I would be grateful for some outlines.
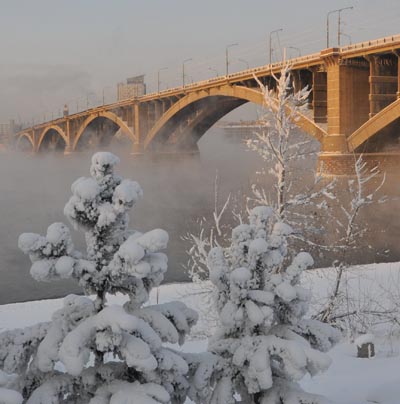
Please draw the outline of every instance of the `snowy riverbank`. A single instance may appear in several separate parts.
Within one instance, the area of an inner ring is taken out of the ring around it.
[[[395,323],[389,320],[375,324],[371,321],[371,330],[376,336],[376,357],[371,359],[356,359],[356,346],[350,342],[344,341],[331,351],[332,364],[328,371],[313,378],[307,377],[300,383],[307,391],[322,394],[338,404],[362,404],[367,403],[400,404],[400,337],[399,326],[396,330]],[[399,263],[377,264],[353,267],[347,274],[347,286],[353,301],[357,301],[360,309],[366,306],[368,299],[385,307],[400,305],[400,299],[396,302],[391,301],[400,296],[400,261]],[[49,320],[53,312],[62,306],[62,298],[5,305],[0,306],[0,330],[20,328]],[[186,284],[168,284],[152,291],[149,304],[174,300],[184,300],[187,304],[200,311],[202,302],[197,295],[185,296],[194,289]],[[315,298],[312,310],[317,310],[317,306],[330,290],[334,277],[333,269],[321,269],[307,272],[304,277],[303,283],[311,289]],[[204,350],[207,344],[206,339],[199,337],[187,342],[183,347],[184,350]],[[122,303],[124,298],[119,296],[110,296],[109,303]],[[201,327],[207,327],[207,319],[202,318]]]

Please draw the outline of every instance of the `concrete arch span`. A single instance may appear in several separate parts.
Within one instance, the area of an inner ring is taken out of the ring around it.
[[[205,114],[210,121],[203,123],[204,131],[200,132],[201,122],[197,123],[199,136],[203,135],[207,129],[213,125],[219,119],[238,106],[247,102],[251,102],[265,107],[265,101],[262,92],[258,89],[251,88],[233,85],[225,85],[223,86],[190,93],[178,101],[170,108],[166,111],[149,132],[144,141],[144,149],[147,149],[156,137],[158,138],[161,133],[166,133],[165,128],[175,120],[177,122],[185,116],[185,111],[193,109],[200,105],[207,106],[210,110],[209,115]],[[296,120],[295,124],[320,142],[328,134],[310,119],[300,113]],[[231,107],[220,108],[219,102],[227,100]]]
[[[100,118],[105,118],[109,120],[118,125],[121,130],[128,134],[129,138],[131,139],[133,143],[137,143],[137,138],[131,129],[126,124],[122,119],[112,112],[108,111],[101,112],[97,112],[88,116],[80,126],[74,138],[72,146],[72,150],[76,150],[78,144],[81,137],[85,130],[95,119]]]
[[[398,99],[379,112],[366,122],[358,129],[348,138],[348,145],[351,152],[356,150],[360,146],[373,137],[380,131],[386,127],[400,117],[400,99]]]
[[[23,133],[19,135],[17,140],[16,143],[16,148],[18,151],[20,143],[23,139],[27,139],[31,145],[32,147],[32,151],[35,151],[35,145],[34,140],[32,135],[28,133]]]
[[[64,151],[69,145],[69,140],[66,134],[65,133],[59,126],[55,125],[50,125],[52,126],[47,127],[40,133],[36,147],[36,151],[40,151],[40,149],[43,143],[45,138],[52,130],[56,132],[63,139],[64,143]]]
[[[186,125],[183,131],[168,133],[168,126],[166,129],[161,136],[163,139],[163,147],[171,145],[176,149],[191,150],[197,150],[197,142],[210,128],[224,116],[233,110],[247,102],[240,99],[235,99],[227,97],[223,97],[223,98],[215,100],[218,104],[218,108],[211,108],[206,105],[199,109],[193,118]],[[179,114],[177,114],[175,119],[179,121]],[[154,142],[148,147],[151,147],[155,142]]]

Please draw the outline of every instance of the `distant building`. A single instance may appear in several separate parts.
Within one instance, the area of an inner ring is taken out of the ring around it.
[[[117,91],[118,95],[118,101],[134,97],[138,97],[142,96],[146,94],[146,85],[144,82],[144,75],[134,77],[126,79],[126,83],[118,83]]]
[[[9,123],[0,123],[0,145],[6,145],[10,143],[13,135],[15,131],[15,124],[13,120],[10,120]]]

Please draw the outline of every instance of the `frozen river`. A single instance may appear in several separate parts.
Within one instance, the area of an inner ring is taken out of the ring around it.
[[[118,174],[138,181],[144,190],[144,197],[137,205],[131,215],[131,227],[144,231],[159,227],[169,231],[170,241],[168,249],[169,267],[166,277],[167,282],[188,280],[183,267],[188,258],[185,251],[187,247],[180,238],[190,230],[196,232],[198,218],[212,214],[214,203],[214,181],[217,169],[220,180],[220,200],[223,201],[227,194],[249,194],[250,185],[254,180],[254,173],[262,164],[255,154],[246,150],[239,141],[226,138],[220,129],[211,129],[199,142],[200,155],[166,156],[151,159],[120,153],[121,163],[117,168]],[[68,222],[63,215],[63,207],[71,195],[70,186],[77,177],[89,175],[90,154],[54,155],[31,156],[21,153],[0,155],[0,304],[61,296],[69,292],[79,292],[75,284],[66,282],[40,283],[32,280],[29,274],[30,262],[17,247],[18,235],[23,232],[45,233],[48,225],[56,221]],[[366,217],[372,225],[369,243],[383,251],[391,249],[383,255],[377,255],[368,247],[356,253],[354,261],[367,262],[374,260],[399,260],[400,220],[393,212],[399,204],[397,200],[385,206],[370,211]],[[84,249],[82,233],[72,232],[75,245],[80,249]],[[388,190],[399,195],[399,180],[393,184],[389,183]],[[318,264],[330,264],[331,257],[316,256]],[[314,165],[314,160],[307,163]]]
[[[220,188],[221,198],[229,192],[247,187],[259,162],[252,153],[250,157],[241,143],[225,141],[222,132],[214,129],[200,141],[200,154],[181,156],[162,156],[152,160],[142,157],[136,157],[116,151],[122,161],[116,171],[124,177],[134,179],[140,183],[144,191],[144,197],[131,213],[131,226],[139,230],[148,230],[159,227],[169,231],[170,241],[168,250],[169,268],[165,280],[169,282],[188,280],[183,267],[187,258],[181,236],[191,229],[197,229],[196,219],[212,212],[214,201],[214,180],[217,169],[221,180]],[[71,195],[70,186],[75,179],[81,176],[88,176],[91,153],[82,153],[65,156],[56,154],[36,156],[17,153],[15,154],[0,154],[0,304],[4,303],[60,296],[69,291],[80,291],[73,283],[64,282],[40,283],[32,280],[29,274],[30,262],[17,247],[18,235],[23,232],[34,232],[45,234],[48,225],[56,221],[68,223],[63,214],[63,207]],[[80,249],[84,249],[82,233],[73,232],[74,242]]]

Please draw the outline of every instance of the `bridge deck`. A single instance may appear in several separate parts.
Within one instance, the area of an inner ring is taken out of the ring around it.
[[[278,62],[244,70],[224,76],[216,77],[182,86],[148,94],[140,97],[136,97],[96,107],[69,115],[67,119],[71,120],[83,117],[89,114],[111,110],[121,107],[128,106],[135,102],[142,103],[176,96],[180,96],[189,92],[209,89],[218,86],[229,84],[236,84],[247,80],[251,80],[255,75],[258,77],[264,77],[279,73],[284,63],[288,64],[295,70],[306,69],[315,66],[321,65],[321,52],[315,53],[290,59],[285,62]],[[340,58],[345,59],[364,56],[376,53],[381,53],[390,52],[400,49],[400,35],[392,36],[345,46],[340,48],[333,48]],[[17,136],[30,130],[43,128],[50,125],[57,124],[64,121],[65,117],[62,117],[25,128],[25,129],[17,134]]]

